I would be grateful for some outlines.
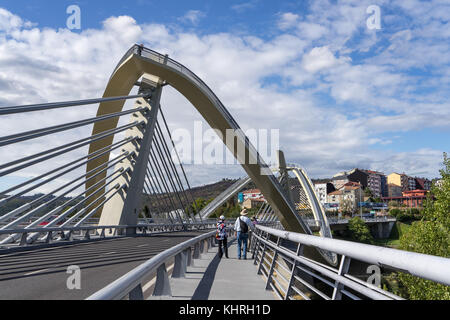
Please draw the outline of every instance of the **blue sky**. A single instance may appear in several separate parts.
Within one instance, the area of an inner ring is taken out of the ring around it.
[[[0,106],[9,105],[94,97],[101,95],[112,68],[131,44],[143,42],[148,47],[169,54],[199,75],[212,88],[243,128],[280,129],[280,143],[289,161],[302,164],[313,177],[324,177],[356,167],[378,170],[385,172],[399,171],[431,178],[437,176],[442,160],[442,153],[450,151],[450,23],[450,2],[445,0],[422,1],[353,0],[339,1],[197,1],[38,1],[3,0],[0,6]],[[185,128],[192,131],[193,121],[202,119],[177,92],[168,90],[163,96],[172,129]],[[227,175],[235,177],[244,174],[240,168],[212,167],[208,170],[190,165],[188,169],[196,176],[197,184],[211,182]],[[74,4],[81,8],[81,30],[67,30],[66,25],[66,7]],[[368,29],[366,22],[370,15],[365,11],[371,4],[381,8],[381,30]],[[0,136],[15,128],[15,120],[11,118],[0,130]],[[38,151],[40,144],[29,147]],[[49,121],[36,117],[36,122]],[[23,177],[36,174],[28,171]],[[73,117],[83,116],[74,112]],[[11,52],[20,52],[15,57]]]

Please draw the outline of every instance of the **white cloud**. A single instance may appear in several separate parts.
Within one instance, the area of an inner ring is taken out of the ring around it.
[[[282,30],[286,30],[295,26],[298,24],[299,16],[299,15],[291,13],[292,12],[289,12],[281,14],[280,18],[278,22],[278,27]]]
[[[387,151],[370,148],[385,144],[395,151],[395,138],[379,138],[380,134],[434,126],[444,128],[450,125],[450,107],[445,99],[450,77],[448,42],[432,42],[416,29],[411,29],[411,34],[394,32],[386,40],[395,46],[382,48],[373,56],[357,63],[349,58],[356,49],[347,42],[364,22],[364,10],[359,14],[365,4],[348,1],[339,9],[321,12],[327,1],[313,1],[309,17],[291,16],[292,28],[280,34],[263,39],[250,34],[240,35],[225,33],[199,35],[192,31],[181,31],[162,24],[139,24],[130,16],[111,17],[105,20],[101,28],[84,30],[77,34],[65,29],[38,28],[5,10],[0,11],[0,102],[2,106],[97,97],[101,96],[111,72],[121,57],[133,43],[143,43],[153,49],[169,55],[189,67],[209,85],[226,106],[242,128],[280,129],[280,143],[289,161],[301,163],[313,176],[324,176],[356,166],[385,171],[395,170],[408,172],[410,168],[429,176],[437,175],[442,150],[424,149],[408,152]],[[96,115],[96,106],[86,106],[48,113],[42,112],[4,117],[0,129],[0,136],[22,131],[25,123],[28,130],[60,123],[62,118],[72,121]],[[192,130],[193,120],[202,120],[197,111],[175,90],[165,87],[161,102],[172,129],[181,128]],[[244,172],[237,166],[233,168],[188,166],[194,185],[214,181],[228,175],[240,175]],[[48,139],[38,139],[23,144],[23,148],[2,148],[3,162],[48,148]],[[50,140],[56,145],[89,135],[91,128],[86,127],[72,132],[52,136]],[[402,70],[413,64],[421,66],[435,66],[440,68],[433,75],[423,78],[407,74]],[[419,91],[424,80],[437,88],[439,94],[423,94]],[[47,169],[44,164],[19,173],[21,177],[28,177]],[[370,41],[362,47],[371,48],[378,39],[372,35]],[[422,30],[433,30],[437,25],[424,25]],[[74,158],[60,157],[59,164]],[[75,156],[83,156],[87,150],[79,150]],[[330,100],[323,102],[318,95],[324,95]],[[422,41],[423,49],[415,41]],[[270,81],[274,76],[281,81]],[[125,116],[121,123],[129,122]]]
[[[239,13],[241,13],[247,10],[251,9],[255,7],[258,1],[259,0],[254,0],[250,1],[237,4],[231,6],[231,9]]]
[[[188,22],[194,25],[197,25],[200,19],[204,17],[205,15],[205,13],[199,10],[189,10],[184,16],[180,18],[181,21]]]
[[[321,70],[330,68],[338,64],[338,61],[328,47],[315,47],[308,53],[303,56],[302,64],[303,68],[309,72],[313,73]]]

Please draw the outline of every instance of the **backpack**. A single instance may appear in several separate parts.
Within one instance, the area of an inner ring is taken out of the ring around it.
[[[248,226],[246,222],[241,219],[241,217],[239,218],[240,222],[240,227],[241,231],[239,232],[243,233],[247,233],[248,231]]]

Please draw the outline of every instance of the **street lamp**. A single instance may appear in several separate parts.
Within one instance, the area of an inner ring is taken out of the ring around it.
[[[359,180],[360,188],[359,194],[360,202],[359,204],[360,208],[360,217],[362,220],[362,208],[361,197],[361,193],[362,189],[361,187],[362,185],[360,181]]]

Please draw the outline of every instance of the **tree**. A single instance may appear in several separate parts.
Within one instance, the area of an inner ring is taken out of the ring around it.
[[[433,201],[430,196],[425,203],[422,219],[413,223],[411,227],[400,239],[400,249],[410,251],[438,256],[450,257],[450,160],[444,152],[444,169],[440,170],[443,182],[440,187],[434,186],[431,190],[437,200]],[[441,299],[450,300],[450,287],[400,272],[398,276],[401,284],[405,287],[408,297],[406,298],[426,300]]]
[[[364,189],[364,196],[367,197],[372,198],[373,196],[372,192],[368,187]]]
[[[388,207],[391,208],[398,208],[399,205],[397,201],[389,201],[388,203]]]
[[[369,243],[369,244],[373,243],[373,238],[371,234],[369,229],[363,220],[359,217],[355,217],[351,219],[350,218],[348,225],[348,230],[350,234],[350,237],[355,241],[365,243]]]
[[[213,199],[196,198],[192,203],[185,208],[185,211],[188,212],[193,212],[193,214],[198,214],[207,204],[213,200]]]

